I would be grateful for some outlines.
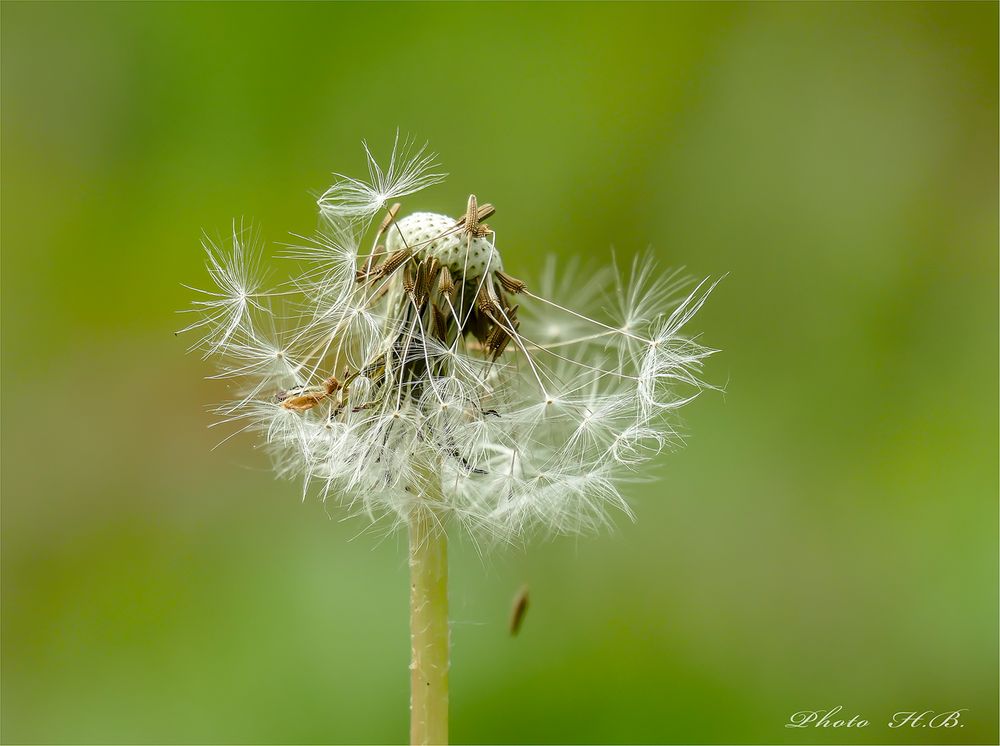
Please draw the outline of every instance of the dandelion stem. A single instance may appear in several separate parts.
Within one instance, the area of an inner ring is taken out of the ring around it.
[[[448,744],[449,652],[447,536],[433,514],[425,508],[417,508],[412,512],[409,521],[410,609],[411,651],[411,719],[410,744]]]

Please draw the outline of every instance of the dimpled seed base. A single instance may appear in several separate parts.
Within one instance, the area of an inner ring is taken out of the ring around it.
[[[408,246],[412,248],[417,256],[434,257],[456,275],[464,274],[466,280],[473,280],[491,271],[502,270],[502,264],[499,253],[487,238],[472,238],[470,243],[468,234],[461,229],[455,229],[456,219],[445,215],[420,211],[399,220],[387,229],[386,248],[390,255]],[[441,236],[448,231],[454,231],[448,235]]]

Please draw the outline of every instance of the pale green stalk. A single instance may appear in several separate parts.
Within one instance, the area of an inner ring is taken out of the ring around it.
[[[447,535],[431,513],[425,509],[416,509],[411,515],[409,522],[410,610],[411,652],[411,719],[410,744],[448,744],[449,649]]]

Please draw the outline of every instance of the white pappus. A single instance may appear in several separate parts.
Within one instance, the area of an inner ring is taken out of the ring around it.
[[[685,327],[717,284],[660,272],[649,255],[635,259],[628,273],[613,267],[587,272],[575,261],[562,270],[551,259],[537,285],[519,280],[502,261],[495,231],[485,223],[495,209],[471,196],[462,215],[422,212],[402,216],[398,199],[442,181],[433,156],[396,139],[387,167],[380,167],[368,149],[369,180],[340,176],[318,201],[322,227],[317,236],[283,252],[294,272],[274,293],[263,290],[259,242],[235,225],[228,250],[207,243],[209,275],[217,287],[200,293],[190,310],[199,317],[184,330],[200,334],[196,346],[221,362],[217,377],[233,381],[237,394],[217,409],[223,420],[260,437],[280,475],[295,477],[373,518],[388,515],[403,523],[416,507],[429,509],[442,522],[451,519],[504,540],[537,526],[556,533],[590,530],[606,522],[609,506],[631,514],[619,487],[645,462],[678,440],[673,413],[707,386],[701,380],[703,361],[714,352],[685,333]]]

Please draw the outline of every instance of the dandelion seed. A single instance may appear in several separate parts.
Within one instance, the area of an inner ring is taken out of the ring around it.
[[[207,257],[207,269],[218,290],[208,291],[191,288],[201,295],[186,312],[195,312],[201,317],[177,333],[200,330],[202,335],[192,348],[203,347],[208,355],[222,352],[238,332],[244,331],[253,337],[252,315],[256,311],[266,316],[267,310],[261,300],[267,295],[260,292],[264,281],[260,274],[260,248],[255,236],[234,221],[232,228],[231,245],[228,251],[205,237],[202,244]]]
[[[435,155],[426,153],[426,145],[415,149],[410,139],[400,142],[398,132],[386,168],[382,169],[365,142],[365,150],[368,161],[369,177],[367,181],[337,174],[337,181],[317,200],[322,215],[333,220],[342,218],[359,219],[371,219],[388,206],[393,200],[406,196],[443,181],[447,174],[431,172],[436,168]]]
[[[508,625],[509,634],[513,637],[517,636],[523,623],[529,604],[529,588],[525,585],[520,588],[513,600]]]

